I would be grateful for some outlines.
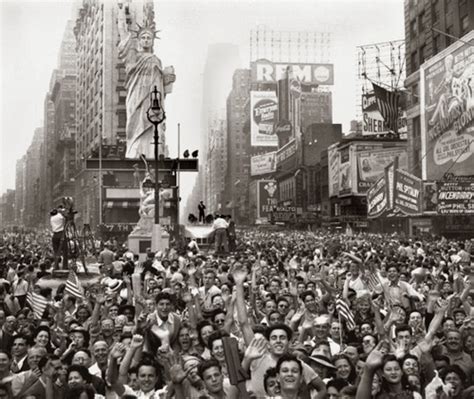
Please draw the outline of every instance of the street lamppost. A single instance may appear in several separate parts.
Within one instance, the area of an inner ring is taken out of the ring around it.
[[[159,190],[160,186],[159,179],[159,135],[158,126],[165,120],[166,116],[164,110],[161,105],[161,94],[158,90],[156,85],[150,95],[150,106],[147,111],[147,118],[154,127],[154,144],[155,172],[155,187],[154,196],[155,200],[154,223],[152,237],[153,249],[156,250],[160,249],[159,244],[161,240],[161,231],[159,217]]]

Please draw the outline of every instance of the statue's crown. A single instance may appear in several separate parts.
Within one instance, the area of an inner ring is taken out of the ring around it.
[[[149,24],[147,20],[145,24],[145,25],[142,26],[137,23],[136,24],[138,28],[137,30],[131,30],[135,35],[135,37],[139,37],[144,33],[146,32],[151,34],[154,38],[159,38],[156,33],[160,32],[159,30],[155,30],[155,25],[153,24]]]

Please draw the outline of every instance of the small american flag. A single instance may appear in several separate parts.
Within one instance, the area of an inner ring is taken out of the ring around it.
[[[346,322],[347,328],[350,330],[354,330],[356,326],[355,319],[353,314],[350,308],[346,302],[340,297],[339,296],[336,300],[335,306],[341,318],[343,318]]]
[[[32,309],[35,317],[37,319],[41,319],[46,308],[47,308],[48,304],[48,303],[47,299],[43,296],[34,292],[28,292],[27,297],[27,302]]]
[[[75,297],[78,298],[84,298],[83,289],[77,276],[77,275],[74,270],[71,269],[69,273],[68,280],[67,280],[65,289],[65,293]]]
[[[383,291],[382,290],[381,282],[378,276],[377,272],[369,271],[367,271],[365,277],[366,282],[368,287],[371,292],[375,292],[379,293]]]

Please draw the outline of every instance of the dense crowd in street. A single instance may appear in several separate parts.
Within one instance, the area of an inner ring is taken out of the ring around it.
[[[72,271],[60,286],[49,286],[55,263],[51,242],[51,233],[2,231],[0,237],[0,398],[38,399],[133,398],[292,398],[343,399],[474,398],[474,268],[471,256],[471,242],[440,238],[417,238],[322,231],[313,232],[246,229],[237,231],[234,252],[216,255],[213,250],[198,250],[194,242],[187,246],[149,254],[144,262],[118,242],[107,242],[98,256],[99,274],[94,284]]]

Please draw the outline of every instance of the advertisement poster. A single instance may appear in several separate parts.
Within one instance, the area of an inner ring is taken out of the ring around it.
[[[352,190],[351,178],[350,161],[350,145],[340,150],[340,156],[339,179],[339,195],[346,195],[351,194]]]
[[[422,209],[424,214],[437,214],[437,206],[438,200],[437,195],[437,187],[436,182],[423,182],[423,186]]]
[[[374,149],[376,150],[358,152],[357,157],[358,181],[358,185],[357,189],[359,194],[366,193],[370,186],[384,173],[384,169],[398,156],[398,161],[399,169],[406,170],[408,167],[408,160],[407,153],[405,148],[389,148],[387,149]]]
[[[276,152],[269,152],[269,153],[253,156],[251,157],[250,170],[251,176],[255,176],[260,175],[272,173],[276,171]]]
[[[340,161],[340,154],[336,144],[329,147],[328,150],[328,163],[329,193],[329,197],[335,196],[339,194],[339,183]]]
[[[420,215],[422,212],[422,180],[402,170],[396,169],[394,176],[394,205],[403,215],[411,216]]]
[[[376,182],[367,192],[367,214],[368,218],[376,218],[382,216],[387,209],[388,204],[387,199],[387,188],[385,175],[383,174]]]
[[[421,79],[421,128],[422,154],[427,154],[423,159],[422,171],[424,180],[441,180],[448,170],[455,175],[472,175],[474,168],[474,48],[474,31],[463,37],[463,42],[470,42],[470,44],[459,41],[449,47],[446,52],[434,57],[422,66],[420,73]]]
[[[438,214],[443,215],[474,215],[474,182],[466,181],[452,181],[447,182],[438,182]]]
[[[373,136],[387,134],[389,131],[379,110],[376,101],[375,94],[372,92],[362,95],[362,136]],[[407,133],[407,123],[406,110],[399,108],[398,129],[398,133],[403,135]]]
[[[250,95],[251,107],[251,146],[265,146],[278,147],[278,139],[274,129],[278,119],[278,100],[275,92],[271,91],[251,91]]]
[[[278,197],[277,182],[273,180],[262,180],[257,182],[257,202],[258,206],[257,213],[257,218],[261,222],[269,222],[271,214],[276,206],[278,205]]]

